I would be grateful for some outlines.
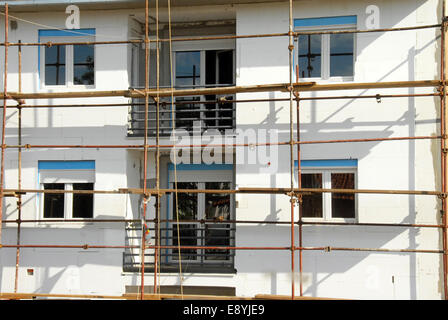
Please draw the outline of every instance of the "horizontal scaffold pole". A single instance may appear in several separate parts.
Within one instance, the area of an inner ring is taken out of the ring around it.
[[[345,34],[349,33],[353,34],[372,33],[390,32],[397,31],[405,31],[427,29],[440,28],[442,24],[434,24],[430,25],[412,26],[407,27],[389,28],[358,30],[342,30],[320,31],[306,31],[294,32],[291,34],[295,37],[302,35]],[[186,37],[178,37],[169,39],[165,38],[158,38],[157,42],[173,42],[196,41],[221,40],[250,39],[274,37],[289,37],[291,33],[287,32],[282,33],[255,34],[239,35],[204,36]],[[115,45],[138,44],[145,44],[145,39],[131,39],[129,40],[103,41],[88,41],[66,42],[30,42],[16,43],[12,42],[8,43],[8,46],[49,46],[72,45]],[[0,46],[4,46],[5,42],[0,42]],[[150,39],[150,42],[157,41],[154,39]]]
[[[298,221],[294,224],[310,225],[337,226],[348,226],[353,227],[357,226],[364,227],[392,227],[415,228],[443,228],[443,225],[423,224],[384,223],[370,223],[348,222],[335,222],[313,221]],[[17,219],[15,220],[3,220],[2,224],[27,223],[46,223],[50,224],[55,223],[140,223],[141,219]],[[207,219],[183,219],[182,222],[187,223],[212,224],[247,224],[270,225],[290,225],[292,221],[242,220],[229,220]],[[148,223],[178,222],[175,219],[146,219]]]
[[[337,247],[326,246],[314,247],[296,247],[295,245],[294,250],[315,251],[322,251],[326,252],[337,251],[350,251],[367,252],[390,253],[432,253],[441,254],[445,252],[443,250],[409,249],[398,249],[376,248],[359,248]],[[271,251],[291,250],[291,246],[196,246],[182,245],[178,246],[168,245],[148,245],[145,249],[189,249],[204,250],[202,249],[211,250],[248,250]],[[56,248],[77,249],[82,249],[86,250],[93,249],[125,249],[140,248],[140,246],[124,246],[102,245],[90,245],[86,244],[80,245],[55,245],[33,244],[13,245],[5,244],[0,246],[0,248],[29,248],[52,249]]]
[[[420,140],[430,140],[441,139],[441,136],[417,136],[415,137],[398,137],[376,138],[345,139],[333,140],[296,141],[288,142],[290,141],[276,142],[254,143],[213,144],[190,144],[186,145],[178,144],[170,144],[146,145],[147,149],[154,149],[158,147],[163,148],[173,148],[175,147],[180,149],[195,148],[203,148],[246,147],[269,146],[278,146],[294,144],[321,144],[344,143],[353,143],[389,141]],[[68,148],[103,149],[117,149],[121,148],[132,149],[142,149],[145,145],[31,145],[27,144],[25,145],[5,145],[2,147],[6,149],[8,148],[12,149],[16,148],[33,149],[64,149]]]
[[[399,98],[408,97],[433,97],[440,96],[440,93],[423,93],[421,94],[388,94],[366,95],[338,96],[311,97],[299,98],[294,99],[297,101],[319,100],[368,99]],[[118,107],[141,106],[146,104],[136,102],[134,103],[109,103],[95,104],[91,103],[79,104],[39,104],[35,105],[25,104],[8,105],[7,108],[18,108],[22,109],[43,108],[79,108],[102,107]],[[229,99],[222,97],[218,99],[198,101],[176,101],[168,104],[179,105],[188,105],[209,104],[214,103],[218,104],[239,103],[249,103],[272,102],[285,102],[289,101],[289,98],[277,98],[255,99]],[[133,111],[134,114],[143,113],[146,111]],[[161,113],[170,113],[173,111],[169,110],[167,111],[159,111]],[[148,113],[156,113],[157,111],[149,110]],[[149,103],[149,105],[156,105],[156,103]]]
[[[363,189],[329,189],[307,188],[242,188],[225,190],[219,189],[215,190],[211,189],[148,189],[146,193],[148,195],[160,195],[173,193],[208,194],[285,194],[290,195],[291,192],[296,194],[319,193],[332,193],[355,194],[385,194],[408,195],[414,195],[447,196],[448,194],[438,191],[404,190],[385,190]],[[62,194],[66,193],[79,194],[144,194],[143,188],[122,188],[124,189],[105,191],[107,190],[80,190],[36,189],[4,189],[4,193],[3,196],[12,196],[20,194],[34,193],[45,194]]]
[[[153,90],[155,89],[143,90],[121,90],[99,91],[59,92],[24,93],[8,92],[7,95],[0,93],[0,99],[4,98],[16,100],[25,99],[46,99],[71,98],[119,97],[136,98],[141,98],[147,95],[153,97],[159,97],[209,95],[218,95],[244,93],[271,92],[275,91],[288,92],[292,89],[289,83],[279,83],[277,84],[251,85],[247,86],[234,86],[213,88],[179,89],[173,90],[167,89]],[[292,90],[296,92],[348,90],[369,89],[405,88],[428,87],[440,87],[443,83],[439,80],[420,80],[418,81],[371,82],[359,83],[348,83],[318,84],[314,82],[297,82],[293,84]]]

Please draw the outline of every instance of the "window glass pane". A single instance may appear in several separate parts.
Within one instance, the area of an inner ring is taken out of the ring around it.
[[[93,194],[79,194],[73,193],[73,218],[93,218]],[[93,190],[94,184],[92,183],[73,183],[73,190]]]
[[[45,47],[45,85],[65,85],[65,66],[66,60],[65,53],[66,51],[65,46],[54,46],[50,47]]]
[[[44,193],[44,218],[64,218],[64,194],[62,193],[58,194]],[[64,190],[64,183],[48,183],[44,185],[44,190]]]
[[[221,221],[230,220],[230,194],[205,194],[205,217],[208,221],[211,219]],[[230,230],[231,226],[230,224],[214,223],[207,223],[205,226],[205,246],[230,246]],[[229,250],[221,250],[211,249],[209,250],[205,250],[206,255],[204,260],[227,260],[230,258],[230,254]],[[206,189],[217,190],[226,190],[230,189],[230,182],[208,182],[204,185]]]
[[[205,219],[227,220],[231,219],[230,218],[230,194],[205,194]],[[206,189],[217,190],[230,190],[230,182],[208,182],[204,185]]]
[[[179,217],[179,220],[193,220],[197,219],[197,215],[198,195],[197,193],[177,193],[178,204],[177,209]],[[178,189],[197,189],[197,182],[180,182],[176,184]],[[173,193],[173,219],[176,219],[176,197]]]
[[[198,224],[186,223],[182,224],[172,224],[172,233],[173,245],[176,246],[180,243],[180,245],[186,246],[190,245],[194,246],[198,246]],[[198,194],[192,193],[177,193],[178,203],[178,210],[179,220],[193,220],[197,219]],[[197,250],[193,249],[181,249],[180,251],[182,260],[197,260]],[[176,184],[178,189],[197,189],[198,187],[197,182],[180,182]],[[176,197],[173,193],[173,207],[172,211],[173,215],[173,219],[176,219]],[[178,260],[179,249],[173,249],[172,252],[172,260]],[[180,237],[180,241],[179,240],[178,233]]]
[[[313,193],[311,194],[307,194],[303,195],[302,200],[303,198],[302,207],[302,217],[311,218],[323,218],[323,193]],[[322,189],[322,174],[314,173],[316,174],[302,174],[302,188],[315,188]]]
[[[94,45],[73,45],[74,59],[74,84],[93,85],[94,83]]]
[[[355,194],[350,194],[332,193],[332,217],[337,218],[355,218]],[[355,189],[354,177],[354,173],[331,173],[331,185],[333,189]]]
[[[354,43],[354,34],[331,34],[330,37],[330,76],[353,76],[353,65]]]
[[[298,37],[299,55],[299,74],[300,78],[321,77],[321,61],[322,39],[321,35],[304,35]]]
[[[173,224],[173,231],[172,229],[173,235],[172,237],[173,241],[173,246],[179,246],[178,235],[179,230],[180,242],[181,246],[198,246],[197,239],[198,241],[197,230],[197,224]],[[197,253],[195,249],[180,249],[181,256],[181,260],[197,260]],[[172,250],[173,255],[172,256],[172,260],[179,260],[179,250],[176,248]]]
[[[176,52],[176,80],[175,82],[176,86],[185,86],[200,85],[200,51],[193,51],[189,52]]]

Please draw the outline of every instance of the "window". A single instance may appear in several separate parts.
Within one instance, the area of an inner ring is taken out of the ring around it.
[[[39,175],[39,182],[43,190],[94,190],[94,168],[95,164],[94,161],[39,161],[38,169]],[[47,219],[89,218],[93,218],[94,198],[93,194],[59,193],[44,193],[38,198],[42,200],[41,210],[43,218]]]
[[[174,85],[178,89],[199,89],[235,86],[235,40],[225,39],[221,40],[197,41],[185,41],[173,43],[171,55],[173,65],[170,68],[170,51],[167,45],[160,48],[161,70],[173,70],[172,76],[169,72],[160,72],[159,79],[162,86]],[[174,125],[177,129],[193,132],[195,125],[200,127],[203,132],[209,129],[218,130],[224,133],[232,131],[236,127],[235,112],[235,103],[226,100],[234,100],[234,96],[230,94],[216,95],[176,96],[173,102],[169,96],[161,99],[159,118],[159,131],[156,130],[156,113],[149,110],[148,117],[147,131],[149,136],[154,136],[158,133],[162,136],[171,136]],[[145,119],[144,98],[134,98],[128,123],[128,136],[143,136],[145,128]],[[133,86],[137,89],[145,87],[145,52],[144,47],[133,47]],[[149,68],[149,88],[156,88],[157,68]],[[155,42],[151,42],[149,59],[151,65],[156,65],[157,55]]]
[[[172,223],[168,225],[167,241],[169,245],[177,246],[180,238],[180,245],[203,246],[217,247],[222,246],[232,246],[233,242],[234,227],[232,223],[224,223],[233,219],[233,195],[227,194],[179,193],[177,197],[179,223]],[[178,165],[178,189],[202,189],[221,190],[232,189],[232,165],[191,165]],[[201,265],[203,267],[226,264],[230,266],[233,260],[233,255],[230,250],[208,249],[179,249],[172,249],[167,252],[166,262],[177,264],[180,255],[183,263]],[[169,198],[168,218],[176,220],[176,199],[172,194]],[[169,165],[170,188],[174,188],[173,166]],[[210,221],[205,222],[200,220]]]
[[[44,46],[39,49],[40,61],[39,65],[41,82],[41,86],[74,86],[78,85],[87,86],[93,86],[95,83],[95,52],[94,45],[64,45]],[[95,29],[80,29],[78,30],[39,30],[39,42],[43,43],[52,42],[69,42],[94,41]]]
[[[296,41],[296,48],[299,72],[299,79],[314,78],[328,79],[333,78],[343,78],[350,79],[354,76],[355,42],[354,33],[346,33],[344,34],[323,34],[299,35]],[[335,29],[344,30],[356,29],[357,20],[356,16],[344,16],[342,17],[295,19],[294,23],[295,27],[295,31],[323,31]]]
[[[224,49],[222,50],[211,50],[175,51],[175,86],[180,89],[228,86],[234,85],[234,49]],[[190,131],[195,121],[202,120],[202,127],[210,129],[233,129],[233,104],[229,103],[219,103],[199,104],[198,101],[211,100],[216,100],[217,95],[207,95],[203,96],[183,97],[176,98],[177,102],[183,103],[176,105],[176,128],[182,128]],[[189,101],[197,103],[188,104]],[[232,99],[232,95],[227,98]]]
[[[323,160],[309,161],[301,161],[302,171],[302,188],[333,189],[356,189],[356,176],[357,160]],[[343,193],[311,193],[303,195],[302,210],[302,217],[328,220],[347,219],[356,219],[356,195]]]

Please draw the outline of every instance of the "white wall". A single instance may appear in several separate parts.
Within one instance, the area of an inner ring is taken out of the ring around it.
[[[113,278],[120,279],[122,267],[122,249],[85,250],[73,249],[21,249],[18,292],[27,292],[87,294],[122,294],[123,287],[119,281],[109,281]],[[127,107],[71,108],[22,109],[23,144],[45,144],[52,145],[75,144],[79,145],[126,144]],[[22,151],[22,188],[34,189],[39,188],[37,164],[39,160],[95,160],[96,190],[114,190],[132,185],[127,179],[128,155],[127,150],[111,149],[31,149]],[[43,224],[29,223],[22,225],[21,244],[124,245],[124,223],[103,223]],[[128,89],[128,45],[100,46],[95,47],[95,90]],[[121,11],[107,11],[100,14],[96,12],[81,12],[81,28],[96,28],[96,41],[109,40],[126,40],[128,36],[128,13]],[[38,68],[38,47],[22,47],[22,92],[71,91],[82,90],[77,88],[45,89],[40,86]],[[101,219],[124,218],[126,214],[128,195],[94,195],[94,217]],[[2,266],[0,284],[2,292],[14,292],[15,249],[1,250],[0,258]],[[19,18],[43,25],[64,29],[66,14],[62,12],[17,14]],[[10,31],[9,42],[38,42],[38,30],[45,27],[18,20],[18,29]],[[27,104],[42,104],[125,103],[129,101],[124,98],[87,98],[83,99],[27,100]],[[9,149],[6,153],[6,165],[5,188],[17,188],[17,150]],[[31,193],[23,196],[22,219],[40,219],[39,197]],[[18,59],[16,46],[9,48],[8,91],[18,91]],[[17,111],[11,108],[7,113],[6,144],[17,144]],[[5,202],[4,219],[17,219],[16,200],[9,197]],[[2,244],[16,244],[16,227],[8,224],[3,231]],[[26,274],[27,268],[33,268],[35,273],[31,276]]]
[[[308,296],[371,299],[439,299],[442,295],[441,263],[439,255],[348,252],[310,252],[303,253],[304,293]],[[389,137],[437,134],[436,115],[439,101],[432,98],[385,99],[378,105],[374,99],[301,102],[301,139],[306,140]],[[440,187],[438,145],[437,141],[389,142],[302,146],[302,159],[358,159],[358,188],[369,189],[435,190]],[[86,293],[123,294],[125,285],[140,285],[139,274],[122,274],[121,250],[88,250],[23,249],[21,254],[19,292]],[[434,63],[439,56],[435,30],[430,30],[358,35],[356,42],[355,82],[437,79],[438,63]],[[126,139],[127,108],[53,109],[23,110],[23,144],[138,144],[140,139]],[[259,293],[291,294],[290,251],[237,251],[235,275],[201,274],[184,274],[183,285],[235,286],[239,296],[252,296]],[[108,190],[124,187],[137,187],[142,155],[137,151],[92,149],[32,150],[23,150],[23,188],[37,188],[37,160],[96,160],[96,189]],[[365,227],[307,227],[303,231],[304,246],[439,249],[441,236],[435,230]],[[237,39],[237,85],[289,82],[287,38]],[[416,196],[359,195],[357,215],[360,222],[439,223],[439,203],[434,197]],[[120,224],[92,225],[76,224],[63,228],[56,224],[50,227],[27,225],[22,232],[22,243],[124,244],[124,226]],[[227,18],[236,12],[237,35],[288,32],[288,5],[270,4],[226,6],[222,15]],[[289,102],[238,104],[237,111],[237,128],[278,129],[280,142],[289,140]],[[129,84],[129,51],[127,46],[96,46],[96,90],[128,89]],[[436,12],[439,1],[384,1],[376,1],[381,10],[381,28],[411,26],[437,23]],[[238,198],[237,219],[289,221],[290,217],[289,197],[284,196],[246,195]],[[358,15],[358,29],[364,29],[368,1],[348,1],[310,0],[294,2],[294,18]],[[236,182],[239,187],[289,187],[289,147],[280,147],[276,174],[261,173],[262,166],[236,166]],[[129,11],[81,12],[81,28],[96,28],[96,40],[121,40],[131,34],[128,27],[130,10]],[[241,225],[237,229],[237,246],[290,246],[290,226]],[[99,217],[136,217],[137,203],[125,195],[95,196],[95,215]],[[44,92],[38,87],[37,47],[23,47],[23,92]],[[14,283],[15,249],[1,249],[0,254],[0,287],[2,292],[12,292]],[[308,93],[301,93],[303,97],[312,96],[429,92],[422,89],[403,89]],[[38,14],[20,14],[21,18],[64,28],[65,14],[54,12]],[[38,27],[18,21],[19,29],[10,33],[10,41],[37,42]],[[17,187],[17,152],[8,148],[6,155],[6,188]],[[17,90],[17,48],[10,48],[8,89]],[[38,218],[35,194],[23,196],[23,219]],[[17,121],[16,109],[7,113],[7,144],[15,144]],[[283,93],[239,94],[237,99],[289,97]],[[128,102],[123,98],[77,99],[74,103]],[[2,243],[15,243],[16,228],[4,227]],[[16,219],[15,199],[7,199],[5,219]],[[161,285],[180,284],[177,274],[161,274]],[[189,20],[181,12],[194,12],[197,19],[207,19],[207,10],[177,11],[182,20]],[[152,285],[153,276],[148,273],[144,283]],[[35,268],[34,276],[25,275],[28,267]],[[68,103],[61,99],[39,103]],[[150,162],[149,177],[153,177],[154,169]],[[219,18],[219,9],[210,11]],[[296,293],[298,293],[298,276],[296,272]]]
[[[304,253],[304,295],[349,298],[416,299],[441,298],[440,257],[436,254],[369,254],[361,252],[343,252],[327,253],[310,251]],[[396,137],[437,134],[436,118],[438,101],[432,98],[383,99],[379,105],[374,99],[315,101],[301,101],[301,140],[321,140]],[[302,159],[358,159],[357,182],[360,189],[435,190],[440,186],[435,171],[440,170],[437,153],[438,141],[403,141],[342,144],[323,144],[301,146]],[[359,34],[356,38],[356,56],[354,82],[368,82],[437,79],[437,45],[434,28],[423,31]],[[323,246],[400,249],[412,248],[437,250],[440,245],[439,233],[434,229],[379,228],[375,227],[319,227],[305,226],[303,236],[305,246]],[[237,85],[247,85],[289,82],[288,37],[275,37],[264,39],[237,39]],[[435,197],[417,196],[358,195],[357,222],[409,223],[425,223],[436,224],[439,220],[438,202]],[[269,293],[290,294],[290,253],[264,252],[238,252],[236,259],[237,278],[258,283],[261,274],[275,283],[274,288],[258,286],[237,287],[237,295],[252,295],[258,292]],[[278,128],[280,141],[289,141],[289,102],[238,104],[237,122],[238,128]],[[255,9],[249,5],[240,5],[237,11],[237,34],[246,34],[286,32],[289,24],[288,7],[287,3],[267,5]],[[418,1],[414,4],[404,1],[379,1],[381,28],[399,27],[437,23],[436,13],[438,1]],[[290,161],[289,146],[279,147],[279,156],[270,161],[280,169],[272,174],[263,173],[262,166],[237,166],[237,183],[239,187],[290,187]],[[290,221],[290,204],[287,196],[240,195],[239,202],[243,204],[237,211],[237,219],[271,220]],[[300,1],[295,3],[294,18],[358,15],[358,29],[365,29],[366,9],[370,1]],[[239,226],[237,232],[237,246],[287,246],[290,242],[290,227],[255,227]],[[432,89],[404,89],[400,90],[362,90],[312,93],[301,93],[301,97],[317,96],[433,92]],[[288,94],[238,94],[238,99],[288,97]],[[281,270],[284,281],[274,280],[269,276],[277,270]],[[263,264],[253,265],[253,260],[270,262]],[[294,102],[294,129],[296,111]],[[299,216],[295,208],[295,220]],[[299,262],[296,256],[296,271]]]

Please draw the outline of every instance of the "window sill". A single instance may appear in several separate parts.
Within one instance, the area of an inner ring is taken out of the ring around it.
[[[232,266],[227,267],[221,266],[212,266],[208,267],[200,266],[193,266],[189,265],[188,267],[182,266],[182,273],[184,274],[188,273],[195,274],[229,274],[229,275],[237,273],[237,270]],[[163,264],[158,268],[158,272],[166,275],[173,274],[178,274],[179,268],[178,266],[164,266]],[[126,274],[140,272],[140,267],[123,267],[122,274]],[[155,268],[151,266],[146,266],[144,271],[147,273],[154,273]]]
[[[324,223],[329,225],[333,224],[344,223],[354,224],[357,223],[357,219],[355,218],[349,218],[345,219],[341,218],[333,218],[329,219],[321,218],[302,218],[302,221],[306,223]]]
[[[74,228],[72,229],[82,228],[88,226],[94,226],[96,223],[93,221],[81,221],[72,222],[68,221],[73,219],[80,220],[79,218],[68,219],[62,218],[57,218],[53,219],[49,218],[40,218],[41,221],[37,222],[37,226],[45,228]]]
[[[351,77],[331,77],[327,79],[319,78],[303,78],[299,79],[299,83],[302,82],[315,82],[319,84],[335,83],[346,82],[354,82],[354,76],[349,76]]]
[[[92,90],[96,89],[96,85],[42,85],[41,87],[41,91],[50,91],[50,89],[53,93],[54,91],[59,92],[66,92],[67,90],[78,91],[88,90]]]

